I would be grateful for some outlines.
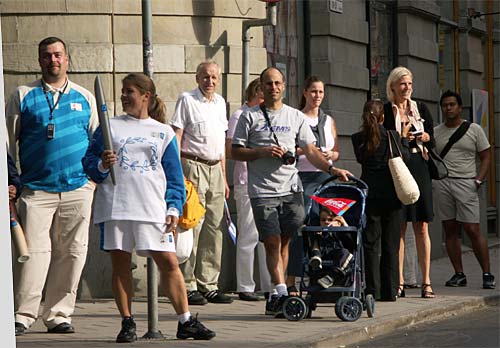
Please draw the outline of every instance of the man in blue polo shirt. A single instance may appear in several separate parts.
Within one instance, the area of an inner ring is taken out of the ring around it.
[[[48,37],[39,43],[39,62],[42,72],[42,78],[27,85],[19,86],[11,96],[6,107],[6,116],[9,140],[9,151],[13,158],[19,159],[23,189],[18,202],[18,214],[24,228],[31,260],[21,264],[16,264],[15,275],[15,323],[16,335],[23,334],[37,319],[43,289],[46,282],[45,303],[42,316],[49,333],[74,333],[74,328],[71,324],[71,316],[74,310],[77,288],[86,258],[91,207],[95,185],[89,181],[83,170],[81,161],[89,144],[89,140],[98,124],[95,98],[90,92],[68,80],[67,75],[69,57],[65,43],[57,37]]]

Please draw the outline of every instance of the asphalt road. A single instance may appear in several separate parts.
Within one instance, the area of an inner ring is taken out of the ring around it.
[[[496,348],[500,347],[500,309],[498,305],[486,306],[479,310],[458,316],[456,315],[441,321],[434,321],[419,325],[406,330],[400,330],[388,335],[378,337],[371,340],[348,346],[347,348],[422,348],[426,347],[441,348],[449,347],[458,348]]]

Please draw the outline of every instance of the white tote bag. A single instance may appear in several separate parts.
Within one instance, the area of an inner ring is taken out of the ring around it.
[[[416,182],[402,158],[401,151],[393,133],[388,131],[389,148],[390,152],[390,157],[388,161],[388,165],[392,176],[395,189],[398,199],[405,205],[409,205],[414,203],[420,198],[420,191]],[[393,139],[398,153],[394,154],[392,148],[392,141]]]
[[[176,241],[176,254],[179,264],[186,262],[189,258],[193,249],[194,242],[193,239],[193,228],[186,230],[182,229],[181,227],[177,226]]]

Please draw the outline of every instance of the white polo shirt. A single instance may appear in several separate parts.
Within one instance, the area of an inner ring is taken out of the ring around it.
[[[228,123],[226,115],[226,104],[224,99],[219,95],[215,93],[211,101],[205,98],[199,88],[197,88],[191,91],[182,93],[177,101],[174,115],[170,121],[170,125],[184,130],[181,143],[181,152],[188,153],[207,160],[223,160],[225,149],[225,133],[228,128]]]

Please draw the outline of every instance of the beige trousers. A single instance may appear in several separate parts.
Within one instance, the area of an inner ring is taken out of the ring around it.
[[[29,328],[37,319],[44,286],[46,283],[45,302],[42,317],[46,326],[52,328],[63,322],[71,323],[71,316],[74,311],[78,284],[86,259],[90,218],[93,195],[95,188],[93,183],[89,182],[83,186],[70,192],[54,193],[42,191],[35,191],[25,188],[22,193],[18,203],[18,212],[26,237],[30,258],[27,262],[21,264],[16,262],[14,269],[14,281],[15,321],[23,324]]]
[[[187,290],[198,290],[202,292],[206,292],[218,289],[218,282],[221,266],[222,245],[223,241],[222,226],[224,208],[225,184],[221,164],[211,166],[187,159],[182,158],[182,166],[185,177],[193,183],[199,196],[201,204],[205,207],[206,211],[205,217],[200,222],[193,230],[194,238],[193,250],[188,260],[180,265],[185,281]]]

